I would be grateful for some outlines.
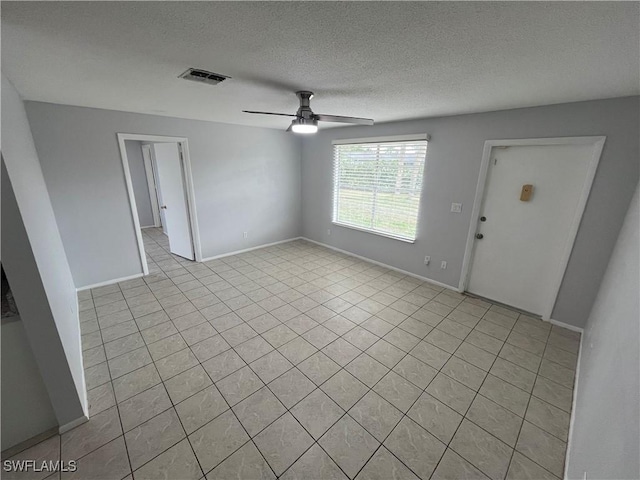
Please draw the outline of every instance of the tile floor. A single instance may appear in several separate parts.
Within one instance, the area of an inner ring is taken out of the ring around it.
[[[200,264],[169,255],[166,237],[156,230],[143,231],[151,272],[150,276],[80,293],[79,299],[86,377],[91,418],[88,423],[39,444],[13,458],[78,460],[78,472],[48,478],[169,479],[417,479],[553,479],[562,477],[579,340],[578,334],[309,243],[296,241]]]

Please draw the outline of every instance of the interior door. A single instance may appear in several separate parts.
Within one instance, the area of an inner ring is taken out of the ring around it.
[[[483,202],[481,207],[467,291],[538,315],[543,313],[554,293],[554,280],[559,274],[559,265],[570,240],[570,231],[584,186],[593,152],[593,145],[550,145],[546,146],[526,146],[494,147],[491,153]],[[523,189],[524,185],[532,185],[529,199]]]
[[[170,252],[188,259],[194,260],[194,254],[185,184],[184,170],[177,143],[156,143],[154,147],[154,153],[159,191],[162,204],[159,208],[164,212],[163,225],[169,238]]]

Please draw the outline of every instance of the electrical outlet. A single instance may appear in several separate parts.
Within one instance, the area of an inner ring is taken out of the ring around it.
[[[456,213],[461,213],[462,207],[462,203],[452,203],[451,206],[451,212]]]
[[[430,263],[430,256],[425,256],[424,259],[424,263],[425,265],[429,265]]]
[[[446,269],[447,267],[447,263],[446,261],[442,261],[441,264],[441,269]]]
[[[243,238],[246,239],[248,238],[248,232],[243,232]]]
[[[331,234],[331,229],[327,229],[327,235],[330,236]]]

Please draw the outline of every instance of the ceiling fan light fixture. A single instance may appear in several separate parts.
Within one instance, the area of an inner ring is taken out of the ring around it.
[[[294,133],[307,134],[312,134],[318,132],[317,120],[313,119],[298,118],[292,121],[291,129]]]

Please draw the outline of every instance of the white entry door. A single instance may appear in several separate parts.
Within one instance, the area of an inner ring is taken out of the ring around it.
[[[481,205],[467,290],[472,293],[535,314],[544,315],[549,303],[555,296],[558,286],[555,281],[561,273],[562,260],[573,239],[572,227],[578,211],[594,154],[594,144],[572,145],[554,145],[494,147],[491,152],[483,201]],[[520,199],[524,185],[532,185],[532,192],[528,201]]]
[[[160,207],[163,212],[163,225],[169,238],[170,252],[194,261],[194,254],[185,184],[184,170],[177,143],[157,143],[153,146],[160,197],[162,203]]]

